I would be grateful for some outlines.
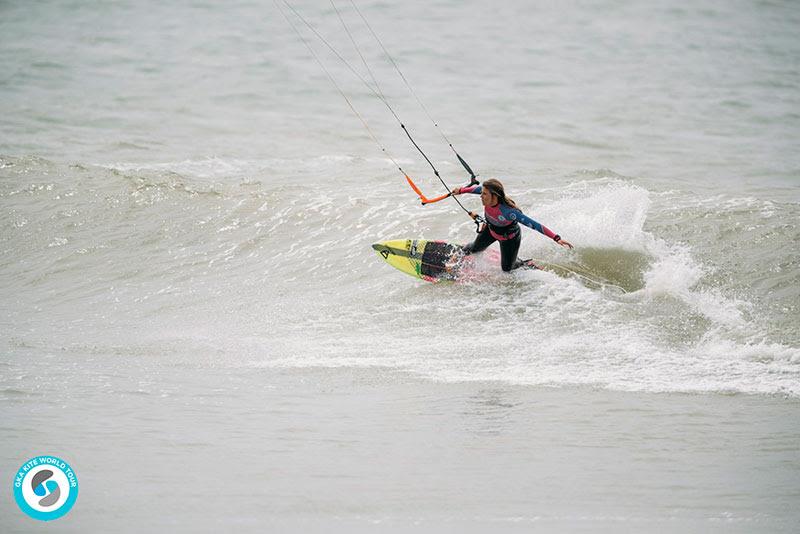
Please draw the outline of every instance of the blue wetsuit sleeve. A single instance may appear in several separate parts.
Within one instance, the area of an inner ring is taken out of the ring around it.
[[[460,194],[468,193],[475,194],[480,194],[482,190],[482,186],[480,185],[473,185],[475,186],[471,186],[461,187],[459,191]]]
[[[505,215],[508,219],[516,221],[543,234],[552,239],[557,235],[551,230],[523,213],[518,209],[508,207]]]

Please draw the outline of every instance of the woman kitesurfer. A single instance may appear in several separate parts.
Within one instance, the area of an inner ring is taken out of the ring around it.
[[[465,193],[480,194],[486,221],[474,242],[462,248],[466,254],[481,252],[487,248],[495,241],[499,241],[501,252],[501,264],[502,270],[508,272],[527,263],[517,259],[521,241],[521,231],[519,223],[529,227],[543,234],[565,248],[572,249],[572,244],[520,211],[512,199],[506,197],[502,183],[495,179],[488,179],[483,184],[456,188],[450,193],[457,195]],[[470,215],[474,218],[475,214],[470,211]]]

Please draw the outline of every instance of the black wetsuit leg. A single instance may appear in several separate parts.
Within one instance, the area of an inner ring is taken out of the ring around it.
[[[474,242],[463,247],[463,251],[465,255],[482,251],[489,247],[496,240],[490,233],[488,226],[484,226],[483,230],[479,233]]]
[[[501,264],[502,270],[507,272],[518,267],[524,263],[517,260],[517,256],[521,242],[521,232],[518,231],[514,238],[506,240],[500,241],[501,257]]]

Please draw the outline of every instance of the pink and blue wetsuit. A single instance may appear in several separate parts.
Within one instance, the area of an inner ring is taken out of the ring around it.
[[[464,252],[468,254],[484,250],[496,240],[500,242],[501,254],[501,266],[504,271],[509,271],[520,266],[523,262],[517,261],[517,255],[521,241],[521,231],[519,223],[529,227],[558,242],[560,237],[548,228],[527,216],[517,208],[513,208],[505,204],[500,203],[493,207],[485,206],[484,216],[487,223],[476,238],[474,242],[464,247]],[[481,194],[482,189],[481,184],[460,188],[459,193]]]

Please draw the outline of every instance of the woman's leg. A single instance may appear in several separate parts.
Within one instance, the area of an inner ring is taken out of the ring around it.
[[[503,271],[507,272],[519,266],[522,263],[517,261],[517,256],[521,242],[521,231],[516,234],[514,238],[507,240],[500,241],[501,257],[501,266]]]
[[[496,240],[490,233],[488,226],[484,226],[483,230],[479,233],[474,242],[463,247],[463,251],[465,255],[480,252],[487,248]]]

